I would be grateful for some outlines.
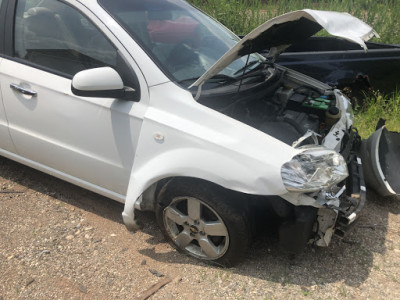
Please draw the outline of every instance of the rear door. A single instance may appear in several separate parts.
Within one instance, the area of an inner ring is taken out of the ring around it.
[[[136,78],[128,65],[122,57],[117,47],[98,26],[104,26],[91,15],[91,20],[84,6],[79,9],[65,2],[53,0],[16,0],[15,13],[6,16],[15,15],[15,19],[11,20],[13,29],[7,38],[8,54],[1,64],[0,80],[5,110],[7,114],[11,136],[14,142],[17,155],[44,168],[48,172],[120,201],[126,192],[135,150],[136,129],[140,127],[141,119],[135,115],[135,108],[141,103],[137,102],[106,98],[86,98],[73,95],[71,91],[71,79],[79,71],[96,67],[109,66],[117,70],[122,75],[125,85],[137,84]]]

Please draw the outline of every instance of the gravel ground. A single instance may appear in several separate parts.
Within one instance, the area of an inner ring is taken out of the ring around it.
[[[113,201],[69,184],[6,159],[0,157],[0,300],[11,299],[131,299],[142,296],[147,289],[168,277],[173,280],[153,294],[150,299],[308,299],[400,299],[400,198],[382,199],[369,191],[368,202],[356,227],[342,240],[335,238],[328,249],[309,247],[301,254],[294,258],[280,252],[275,235],[267,234],[257,238],[244,261],[235,268],[225,269],[209,266],[176,252],[166,243],[158,229],[152,213],[140,213],[139,218],[145,225],[144,230],[132,234],[127,231],[122,223],[121,213],[124,206]]]

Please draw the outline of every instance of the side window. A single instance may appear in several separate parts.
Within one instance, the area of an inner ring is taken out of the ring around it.
[[[15,41],[14,48],[16,57],[23,59],[71,77],[81,70],[105,66],[116,67],[117,63],[117,50],[89,20],[78,11],[70,6],[60,1],[54,0],[18,0],[15,22]]]

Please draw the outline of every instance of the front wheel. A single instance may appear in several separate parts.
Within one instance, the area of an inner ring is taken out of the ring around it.
[[[157,200],[156,215],[157,221],[163,233],[171,244],[180,251],[196,258],[224,266],[231,266],[243,258],[248,247],[249,237],[247,218],[242,202],[238,201],[237,195],[232,192],[204,181],[176,180],[170,182],[162,188]]]

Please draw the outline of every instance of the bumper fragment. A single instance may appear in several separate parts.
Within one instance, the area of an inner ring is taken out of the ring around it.
[[[359,216],[365,204],[366,200],[366,190],[363,173],[363,168],[361,158],[354,156],[348,165],[349,172],[349,176],[346,181],[346,193],[343,194],[341,198],[341,203],[335,233],[341,237],[343,237],[348,230],[352,228]]]
[[[400,133],[388,131],[384,125],[371,135],[369,139],[363,141],[361,149],[361,156],[363,161],[365,178],[367,184],[382,196],[400,195],[400,178],[399,174],[400,164]]]

